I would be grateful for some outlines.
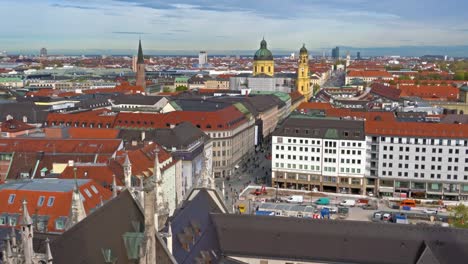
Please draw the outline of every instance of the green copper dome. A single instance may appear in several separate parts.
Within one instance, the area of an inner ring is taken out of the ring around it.
[[[300,50],[300,54],[303,54],[308,52],[306,48],[305,49],[305,44],[303,44],[303,46]]]
[[[267,42],[263,39],[260,44],[260,49],[256,51],[255,55],[254,56],[254,60],[273,60],[273,56],[271,52],[267,48]]]

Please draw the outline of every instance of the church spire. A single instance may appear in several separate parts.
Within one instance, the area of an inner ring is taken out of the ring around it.
[[[142,256],[140,260],[140,264],[152,264],[156,262],[156,245],[155,236],[158,229],[157,198],[159,179],[159,149],[160,148],[156,147],[155,152],[155,159],[154,166],[153,175],[144,179],[144,208],[145,226],[144,239],[143,243],[141,247],[142,252]]]
[[[140,38],[139,42],[138,53],[137,60],[137,64],[144,64],[144,58],[142,49],[141,40]]]
[[[48,261],[45,263],[52,264],[53,258],[50,247],[50,241],[48,237],[47,237],[45,241],[46,245],[46,253],[45,257],[46,257],[45,261]]]
[[[33,247],[33,238],[34,234],[33,229],[33,223],[32,219],[29,214],[27,207],[27,201],[25,200],[24,199],[23,204],[22,211],[23,215],[21,223],[22,237],[23,250],[24,260],[24,264],[30,264],[34,263],[32,262],[34,254]]]
[[[71,228],[71,227],[79,222],[86,217],[86,213],[83,202],[81,198],[81,195],[79,191],[79,186],[76,174],[77,169],[76,167],[73,169],[74,173],[75,185],[72,194],[72,198],[69,216],[65,229],[67,230]]]

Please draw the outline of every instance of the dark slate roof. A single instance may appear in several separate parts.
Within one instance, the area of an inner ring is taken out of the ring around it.
[[[245,215],[211,214],[216,227],[221,249],[224,255],[231,256],[243,256],[315,262],[354,263],[386,263],[391,264],[428,263],[453,264],[465,263],[468,258],[468,230],[430,226],[422,226],[335,220],[331,221],[297,218]]]
[[[150,106],[155,104],[165,97],[159,96],[147,96],[138,94],[134,95],[125,95],[121,94],[111,98],[112,101],[114,101],[114,104],[127,104],[144,105],[148,105]]]
[[[309,118],[300,116],[298,117],[290,117],[272,134],[275,136],[299,137],[312,138],[340,139],[345,140],[364,140],[365,136],[364,125],[364,121],[350,120],[343,120],[324,118]]]
[[[0,121],[4,121],[8,115],[12,116],[15,119],[22,120],[25,115],[27,118],[27,123],[43,123],[47,120],[47,116],[49,107],[45,106],[38,106],[31,102],[16,102],[14,103],[10,103],[0,104]]]
[[[468,124],[468,115],[466,114],[462,115],[458,115],[450,114],[451,115],[447,115],[441,119],[441,123],[452,124],[456,123],[461,124]]]
[[[209,213],[221,213],[223,209],[219,207],[215,200],[220,198],[213,190],[201,189],[194,189],[185,202],[174,214],[172,218],[171,223],[173,238],[173,255],[179,264],[185,263],[189,264],[193,263],[197,263],[196,259],[201,257],[201,252],[204,251],[208,253],[213,263],[217,263],[221,257],[221,253],[215,227]],[[195,243],[191,244],[188,251],[182,247],[182,235],[186,233],[187,229],[193,230],[193,226],[198,226],[201,234],[195,235]],[[214,199],[212,195],[216,196]]]
[[[183,111],[201,111],[199,112],[206,111],[217,111],[221,109],[223,109],[231,105],[232,104],[216,101],[211,100],[195,99],[189,98],[187,99],[178,99],[174,101],[178,106],[180,106]]]
[[[164,128],[146,131],[145,134],[145,141],[155,141],[159,144],[170,150],[172,147],[183,148],[195,142],[196,140],[205,138],[206,140],[208,137],[203,131],[195,126],[189,122],[183,122],[173,128]],[[120,130],[119,134],[119,138],[121,138],[128,142],[136,140],[139,141],[141,140],[141,131],[131,130]]]
[[[136,221],[140,223],[140,227],[144,225],[144,216],[140,208],[136,203],[129,192],[126,190],[110,201],[65,232],[59,237],[52,241],[51,245],[51,249],[54,259],[54,263],[81,264],[104,263],[102,249],[111,249],[113,257],[117,257],[116,264],[130,263],[127,256],[125,244],[122,236],[127,232],[135,232],[134,223]],[[174,263],[169,256],[166,248],[162,245],[163,241],[157,236],[157,264],[161,263],[165,264]]]

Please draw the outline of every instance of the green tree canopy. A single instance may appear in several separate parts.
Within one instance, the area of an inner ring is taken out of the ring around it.
[[[189,89],[185,86],[183,85],[182,85],[181,86],[177,86],[176,89],[176,91],[185,91]]]
[[[463,204],[459,204],[453,208],[453,210],[451,214],[452,221],[452,225],[455,227],[462,228],[468,228],[468,207]]]

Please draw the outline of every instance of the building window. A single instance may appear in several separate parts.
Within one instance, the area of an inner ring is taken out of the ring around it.
[[[13,204],[16,196],[15,194],[10,194],[8,201],[9,204]]]
[[[45,200],[45,196],[40,196],[38,200],[37,205],[39,207],[43,206]]]
[[[53,206],[55,199],[55,197],[49,197],[47,205],[49,207]]]

